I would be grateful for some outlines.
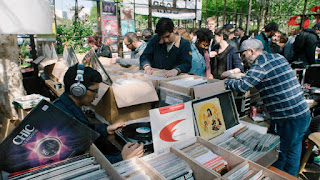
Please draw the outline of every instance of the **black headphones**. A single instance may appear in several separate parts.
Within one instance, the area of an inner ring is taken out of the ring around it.
[[[85,95],[87,90],[87,89],[81,82],[85,81],[83,77],[85,68],[84,64],[78,64],[77,67],[77,74],[75,79],[77,82],[71,85],[70,89],[70,93],[74,96],[77,97],[81,97]]]

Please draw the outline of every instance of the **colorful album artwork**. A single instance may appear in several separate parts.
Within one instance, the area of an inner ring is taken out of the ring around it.
[[[92,143],[100,135],[93,130],[67,114],[50,103],[44,100],[42,100],[18,125],[0,144],[0,169],[11,173],[54,162],[56,162],[77,155],[82,154],[87,151]]]
[[[117,10],[116,5],[116,3],[114,2],[103,1],[102,4],[102,12],[105,14],[113,15],[116,16],[116,8]]]
[[[219,99],[218,98],[214,98],[212,99],[196,103],[193,104],[193,107],[195,115],[196,122],[199,133],[201,137],[207,140],[211,139],[216,136],[222,134],[225,130],[226,129],[223,117]]]

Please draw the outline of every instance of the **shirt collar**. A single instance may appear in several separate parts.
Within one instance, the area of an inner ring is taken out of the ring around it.
[[[178,49],[179,48],[181,39],[181,36],[177,35],[176,35],[174,43],[174,47],[175,45]],[[164,42],[159,35],[160,39],[159,44],[163,44]]]

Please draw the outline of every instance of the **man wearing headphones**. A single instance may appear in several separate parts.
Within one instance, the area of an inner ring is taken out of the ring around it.
[[[97,146],[108,159],[112,163],[120,161],[123,159],[128,159],[135,156],[141,157],[143,154],[143,144],[138,144],[128,143],[124,146],[122,151],[117,153],[109,153],[109,150],[113,148],[111,143],[107,143],[108,140],[105,138],[110,134],[114,134],[115,130],[126,125],[125,123],[116,123],[112,125],[102,124],[97,125],[87,119],[86,115],[84,113],[81,109],[82,105],[89,106],[98,96],[99,83],[102,82],[102,78],[99,72],[89,67],[86,67],[82,64],[78,64],[69,68],[65,74],[64,79],[65,91],[53,104],[74,118],[78,120],[94,130],[100,134],[99,138],[94,142]]]

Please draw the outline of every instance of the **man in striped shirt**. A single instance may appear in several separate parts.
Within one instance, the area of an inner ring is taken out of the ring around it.
[[[249,90],[253,87],[257,88],[270,116],[272,117],[271,125],[274,129],[275,134],[280,136],[280,152],[278,160],[272,165],[277,168],[285,171],[292,175],[297,176],[299,168],[302,144],[302,139],[309,125],[311,118],[310,112],[307,105],[300,85],[293,71],[285,58],[278,54],[271,54],[264,51],[261,41],[255,39],[251,39],[243,42],[238,52],[241,53],[242,60],[250,66],[250,68],[245,76],[238,80],[226,80],[225,83],[227,89],[239,92],[245,92]]]

